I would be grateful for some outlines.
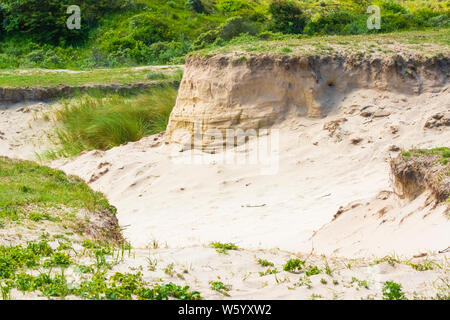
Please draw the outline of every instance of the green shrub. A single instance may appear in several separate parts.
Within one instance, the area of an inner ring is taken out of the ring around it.
[[[283,270],[288,272],[292,272],[301,271],[303,268],[305,264],[305,262],[304,260],[296,259],[289,259],[285,265],[283,265]]]
[[[127,3],[123,0],[81,0],[77,1],[77,5],[79,5],[83,14],[82,26],[80,30],[69,30],[66,25],[66,21],[69,16],[66,11],[69,6],[74,4],[73,1],[67,0],[3,0],[2,11],[6,19],[3,19],[3,26],[7,32],[17,32],[30,35],[35,40],[45,43],[59,43],[62,41],[76,43],[87,38],[89,30],[97,24],[99,17],[103,16],[105,12],[118,10]]]
[[[201,0],[187,0],[186,2],[186,6],[188,9],[197,13],[202,13],[206,12],[205,6],[203,4]]]
[[[220,28],[219,37],[227,41],[228,41],[242,34],[246,33],[250,35],[256,35],[258,31],[256,25],[252,22],[245,18],[240,16],[238,17],[234,17],[227,20]]]
[[[272,20],[273,20],[271,29],[274,31],[293,34],[298,34],[302,33],[304,28],[306,24],[306,17],[300,7],[293,2],[289,0],[276,0],[271,3],[269,7],[269,11],[272,16]]]
[[[383,1],[381,4],[381,9],[383,13],[387,12],[404,14],[408,11],[398,3],[397,3],[393,1]]]
[[[318,19],[309,21],[306,26],[304,32],[310,35],[337,34],[341,34],[358,33],[361,28],[358,24],[358,17],[351,13],[346,11],[333,11],[331,12],[327,12],[321,15],[320,15]],[[363,26],[365,25],[365,18],[362,25]],[[367,27],[363,28],[367,32]]]
[[[387,281],[384,283],[383,290],[383,299],[386,300],[407,300],[402,291],[402,286],[399,284],[395,282],[391,281]]]
[[[231,13],[239,11],[243,9],[250,9],[251,7],[247,2],[239,0],[219,0],[217,4],[217,8],[227,13]]]

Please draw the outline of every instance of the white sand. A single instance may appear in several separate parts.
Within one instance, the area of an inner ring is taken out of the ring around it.
[[[261,167],[217,164],[175,164],[171,156],[171,148],[163,145],[150,147],[156,143],[152,137],[104,152],[93,151],[82,155],[74,161],[57,162],[52,165],[69,173],[76,174],[89,181],[94,189],[104,192],[118,209],[118,217],[127,238],[136,248],[144,248],[153,240],[164,241],[172,248],[206,244],[211,241],[234,242],[243,248],[254,249],[278,248],[295,252],[310,252],[312,245],[309,239],[314,232],[330,221],[338,208],[354,201],[364,202],[374,198],[381,190],[392,190],[387,159],[398,154],[387,150],[394,144],[405,149],[416,147],[426,148],[446,146],[450,140],[450,129],[423,130],[424,122],[435,113],[450,110],[449,93],[426,93],[419,96],[405,96],[368,90],[354,91],[342,101],[338,112],[323,119],[295,118],[276,126],[280,131],[280,154],[279,171],[273,175],[261,175]],[[371,239],[371,243],[383,240],[383,247],[362,247],[357,243],[345,243],[346,248],[361,255],[398,253],[411,254],[425,250],[442,250],[450,244],[449,219],[437,219],[441,224],[437,234],[433,223],[423,225],[423,231],[427,238],[427,242],[403,241],[400,246],[395,243],[395,233],[373,232],[362,235]],[[350,110],[372,105],[392,113],[388,116],[369,120]],[[323,124],[344,117],[348,119],[332,137],[323,128]],[[403,239],[415,239],[420,236],[421,227],[399,226]],[[353,138],[363,138],[357,146],[350,143]],[[315,253],[320,253],[321,245],[314,242]],[[396,126],[399,131],[393,135],[391,126]]]
[[[7,104],[0,105],[0,156],[6,156],[11,158],[26,159],[34,159],[36,155],[48,149],[49,143],[46,132],[50,129],[52,123],[43,119],[43,114],[51,109],[53,105],[40,102],[33,103],[29,102],[25,103]]]

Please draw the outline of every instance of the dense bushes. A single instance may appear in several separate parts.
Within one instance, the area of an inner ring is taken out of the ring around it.
[[[270,4],[269,8],[269,12],[271,13],[273,22],[272,27],[273,30],[285,33],[297,34],[302,33],[304,27],[306,23],[306,17],[300,7],[291,1],[289,0],[275,0]]]
[[[206,47],[209,44],[215,43],[218,44],[222,44],[242,34],[256,35],[259,32],[260,26],[256,23],[244,17],[239,16],[237,17],[233,17],[229,19],[224,23],[216,29],[210,30],[200,35],[196,40],[193,45],[193,49],[198,49]]]
[[[33,39],[41,42],[58,44],[62,43],[71,43],[78,42],[87,38],[89,30],[97,24],[98,18],[102,16],[105,12],[118,10],[126,4],[125,0],[24,0],[20,1],[14,0],[2,0],[2,6],[3,16],[2,23],[5,30],[10,33],[15,32],[25,33]],[[66,26],[66,22],[68,17],[67,8],[72,5],[78,5],[81,9],[83,13],[83,21],[81,30],[69,30]]]
[[[199,13],[203,13],[206,11],[204,6],[201,0],[187,0],[186,2],[186,6],[192,11]]]
[[[369,16],[366,11],[372,1],[362,0],[313,0],[306,2],[295,0],[275,0],[268,2],[257,0],[67,0],[1,0],[0,5],[0,45],[0,68],[32,67],[61,68],[91,68],[146,64],[159,64],[182,63],[185,55],[191,51],[209,46],[221,46],[237,38],[244,39],[246,34],[255,35],[262,39],[271,39],[290,34],[322,35],[333,34],[358,34],[384,32],[432,27],[449,27],[449,9],[444,2],[430,1],[426,6],[417,4],[403,6],[393,1],[374,0],[381,9],[381,30],[368,30],[366,22]],[[69,3],[80,5],[82,14],[81,30],[70,30],[66,29],[67,9]]]

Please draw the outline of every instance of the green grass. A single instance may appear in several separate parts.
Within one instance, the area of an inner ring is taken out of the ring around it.
[[[257,36],[253,36],[243,35],[234,39],[223,45],[214,45],[190,54],[206,57],[210,57],[217,54],[221,54],[234,53],[243,56],[254,54],[269,53],[276,55],[305,56],[309,56],[321,54],[328,54],[340,52],[348,54],[355,54],[359,53],[370,56],[374,53],[387,53],[386,49],[392,49],[392,52],[402,48],[404,52],[409,51],[431,56],[448,55],[450,40],[448,36],[449,28],[443,28],[439,29],[435,29],[416,31],[406,31],[383,34],[343,35],[308,36],[302,35],[285,35],[275,40],[272,39],[264,40]]]
[[[177,90],[171,86],[154,88],[154,89],[134,95],[104,94],[84,94],[74,98],[66,99],[61,101],[62,107],[55,111],[54,116],[60,125],[55,130],[52,138],[56,145],[56,149],[45,152],[43,158],[54,159],[60,157],[69,157],[77,155],[83,151],[96,149],[105,150],[128,142],[137,141],[146,136],[165,131],[170,114],[176,100]]]
[[[448,147],[438,147],[440,148],[426,149],[413,149],[406,151],[402,152],[402,156],[404,157],[408,157],[424,155],[426,156],[437,155],[439,159],[440,162],[445,165],[449,163],[450,161],[450,148]]]
[[[82,71],[71,73],[60,71],[56,71],[36,69],[28,69],[19,71],[15,70],[4,70],[0,71],[0,87],[20,87],[33,86],[54,87],[62,84],[69,86],[79,86],[89,84],[108,84],[112,83],[125,84],[154,80],[181,81],[182,70],[178,69],[164,69],[159,71],[144,69],[122,68],[117,69],[99,69],[91,71]]]
[[[114,207],[110,206],[103,194],[91,190],[88,185],[78,178],[72,176],[68,176],[61,171],[56,170],[27,161],[15,161],[5,158],[0,158],[0,221],[15,220],[15,221],[26,218],[32,218],[29,220],[42,220],[37,216],[52,220],[48,215],[48,208],[63,205],[67,207],[79,209],[85,208],[91,211],[105,211],[115,212]],[[30,217],[30,206],[33,206]]]

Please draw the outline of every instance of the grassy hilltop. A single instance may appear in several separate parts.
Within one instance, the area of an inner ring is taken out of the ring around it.
[[[334,34],[341,35],[379,33],[430,28],[449,27],[449,10],[447,1],[434,0],[412,1],[395,1],[337,0],[273,0],[131,0],[96,1],[90,0],[26,0],[22,1],[2,0],[0,6],[0,68],[6,69],[35,67],[83,69],[164,64],[181,64],[189,52],[210,47],[222,47],[243,36],[266,40],[272,40]],[[81,30],[70,30],[66,28],[67,7],[73,3],[81,7]],[[366,23],[369,16],[366,12],[370,4],[377,4],[381,9],[381,30],[368,30]]]

